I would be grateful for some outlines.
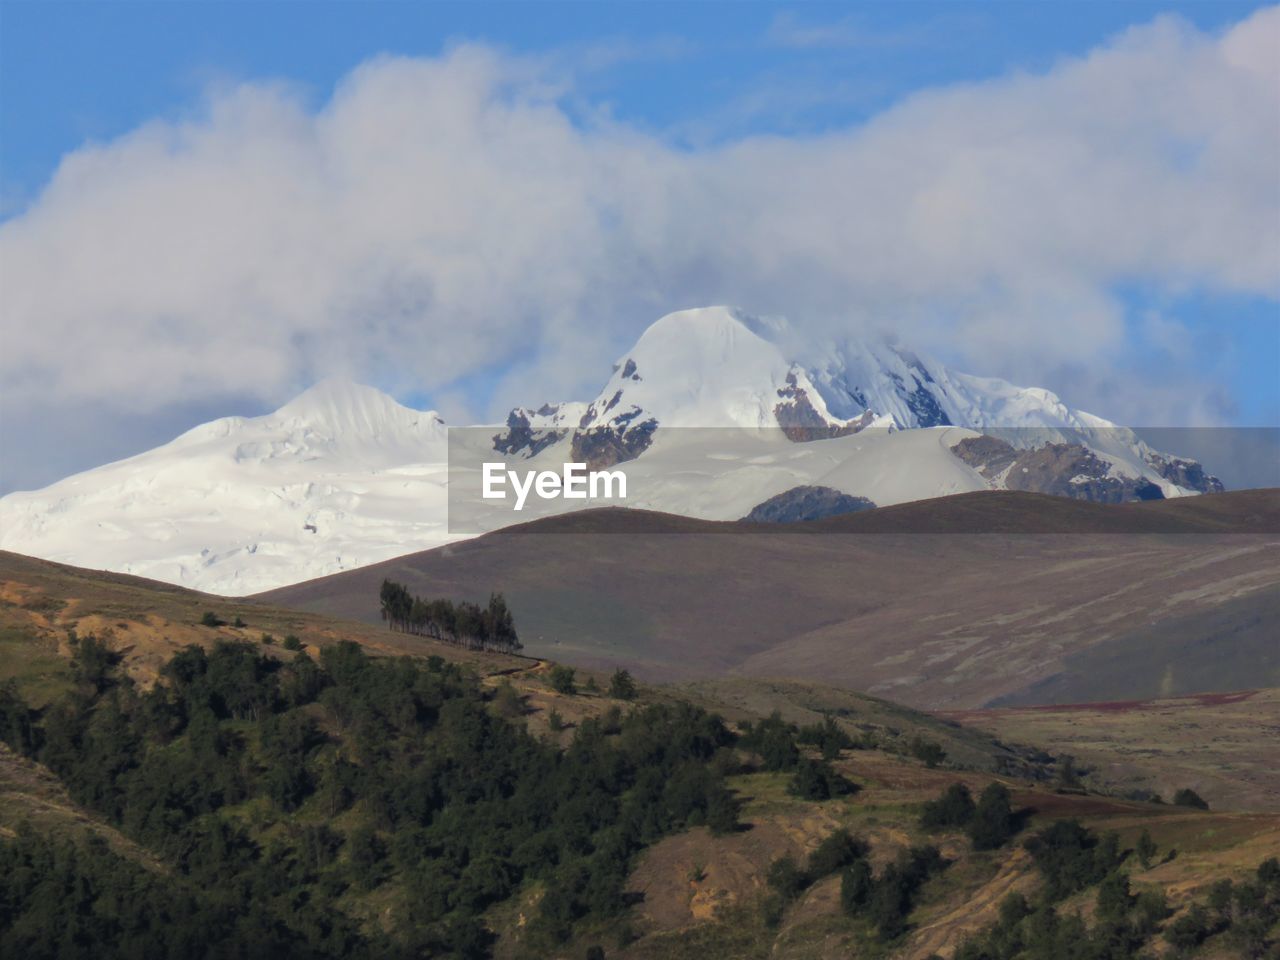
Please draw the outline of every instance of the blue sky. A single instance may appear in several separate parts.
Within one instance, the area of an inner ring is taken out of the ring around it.
[[[770,137],[787,150],[834,149],[869,126],[890,141],[904,102],[957,91],[957,104],[992,94],[996,108],[1026,111],[1020,78],[1075,84],[1072,65],[1110,48],[1143,78],[1147,56],[1189,59],[1262,7],[1251,3],[545,3],[77,3],[8,1],[0,5],[0,209],[16,250],[37,227],[51,259],[66,255],[65,238],[86,236],[67,187],[47,190],[64,157],[87,155],[96,197],[104,196],[114,160],[146,149],[146,130],[209,132],[210,140],[268,110],[285,126],[330,114],[335,90],[377,88],[399,95],[398,79],[354,80],[352,72],[383,53],[442,65],[440,83],[506,102],[484,85],[520,87],[556,144],[560,117],[580,130],[591,151],[624,150],[641,140],[635,164],[720,163],[735,177],[742,165],[763,170]],[[0,477],[0,490],[38,482],[161,442],[177,428],[220,413],[264,411],[319,375],[345,372],[461,416],[487,416],[516,396],[534,404],[556,388],[583,394],[648,321],[688,297],[720,297],[750,308],[808,310],[827,332],[847,290],[817,269],[804,294],[762,292],[758,265],[735,277],[746,254],[710,263],[698,249],[623,285],[605,273],[583,280],[565,317],[518,317],[534,334],[496,326],[451,347],[452,365],[386,365],[387,349],[341,370],[352,350],[315,348],[332,331],[290,327],[273,356],[259,358],[253,381],[227,385],[189,375],[166,388],[129,395],[139,377],[87,386],[61,407],[32,395],[10,396],[6,446],[29,452],[30,467]],[[925,318],[908,327],[934,351],[977,373],[1042,382],[1076,404],[1121,419],[1152,421],[1159,391],[1181,383],[1198,403],[1167,407],[1174,424],[1280,425],[1280,262],[1270,283],[1200,251],[1158,250],[1158,239],[1137,238],[1155,251],[1046,280],[1041,297],[1033,284],[987,303],[992,316],[1061,308],[1062,322],[1049,321],[1022,346],[973,348],[978,335],[997,345],[1009,339],[970,318],[951,341]],[[173,334],[166,361],[183,352],[238,365],[237,344],[212,340],[169,301],[138,322],[153,342],[157,328]],[[396,263],[376,291],[342,292],[396,314],[418,295],[439,297],[439,274],[423,293]],[[948,301],[951,279],[924,274],[919,314],[934,317]],[[37,440],[48,432],[83,432],[86,463]],[[895,280],[858,307],[860,312],[893,311],[907,281]],[[68,308],[61,341],[75,340],[76,324],[106,323]],[[1257,199],[1265,215],[1280,192],[1274,176]],[[153,160],[197,150],[185,141],[145,155]],[[1073,351],[1071,340],[1114,338],[1095,352]],[[26,367],[42,371],[52,350],[35,345]],[[539,278],[536,291],[519,302],[557,304]],[[14,313],[4,319],[6,340],[29,325]],[[620,242],[619,257],[652,258],[655,253]],[[600,325],[589,318],[596,303],[621,319]],[[513,290],[539,270],[537,262],[515,271]],[[597,220],[644,215],[609,205]],[[15,428],[14,408],[37,425],[28,434]],[[1179,25],[1164,32],[1150,25],[1171,13]],[[1060,256],[1051,244],[1029,271]],[[995,277],[991,289],[1017,287],[1017,279]],[[1112,230],[1099,233],[1098,246],[1117,243]],[[1122,37],[1140,31],[1132,57]],[[253,286],[271,287],[277,278],[253,276]],[[107,297],[86,287],[85,300],[102,303]],[[539,189],[558,197],[556,184],[539,180]],[[101,423],[84,414],[86,405],[101,410]],[[1060,327],[1083,322],[1078,338]],[[615,305],[636,301],[633,317]],[[496,300],[489,313],[512,310]]]
[[[189,111],[208,85],[270,76],[303,84],[319,100],[354,66],[376,54],[435,55],[451,43],[473,39],[495,43],[513,51],[599,58],[586,90],[608,101],[619,116],[680,137],[724,136],[752,132],[809,132],[854,124],[918,88],[1046,68],[1062,57],[1081,53],[1127,27],[1172,12],[1210,31],[1242,19],[1261,4],[1223,0],[1194,3],[1108,2],[848,3],[456,2],[220,2],[7,0],[0,8],[0,124],[7,208],[10,212],[49,178],[62,155],[88,140],[112,138],[147,120]],[[747,102],[781,86],[785,95],[748,111]]]

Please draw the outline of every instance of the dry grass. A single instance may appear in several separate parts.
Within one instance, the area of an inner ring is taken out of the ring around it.
[[[389,631],[380,626],[287,609],[252,600],[222,598],[130,576],[85,570],[0,551],[0,680],[15,679],[29,698],[42,703],[66,687],[69,632],[99,638],[123,655],[126,672],[144,687],[154,681],[158,668],[179,648],[190,643],[208,647],[221,639],[261,643],[264,635],[272,635],[275,644],[265,650],[278,650],[286,635],[296,635],[311,653],[340,640],[352,640],[380,655],[438,656],[488,673],[525,669],[533,662],[525,658],[475,653],[451,645]],[[225,623],[217,627],[201,626],[201,618],[209,610]],[[233,626],[238,617],[245,626]]]
[[[786,794],[784,775],[752,774],[731,781],[742,799],[748,830],[720,839],[699,828],[665,840],[646,851],[632,877],[631,888],[644,896],[632,915],[640,940],[617,954],[630,960],[716,956],[785,958],[791,960],[855,957],[888,957],[920,960],[934,954],[948,958],[963,939],[996,920],[1000,902],[1013,891],[1032,896],[1040,883],[1033,861],[1017,841],[999,851],[976,853],[960,834],[928,835],[917,827],[918,804],[937,795],[949,783],[960,779],[978,791],[992,777],[928,769],[904,760],[873,753],[845,752],[837,766],[864,787],[856,796],[819,804],[804,803]],[[1126,862],[1136,886],[1159,885],[1176,908],[1203,897],[1218,878],[1243,879],[1266,857],[1280,854],[1280,815],[1203,812],[1092,796],[1058,794],[1046,788],[1012,782],[1015,806],[1032,812],[1027,829],[1037,829],[1055,819],[1075,818],[1096,831],[1115,830],[1130,848],[1143,828],[1151,831],[1162,857],[1175,848],[1175,858],[1143,870],[1132,857]],[[877,943],[863,922],[847,919],[840,913],[836,877],[817,883],[787,910],[778,928],[764,926],[759,910],[769,863],[783,854],[801,859],[839,825],[868,840],[877,869],[914,843],[934,842],[952,863],[923,889],[907,937],[889,946]],[[1072,903],[1088,912],[1092,892]]]
[[[1117,703],[972,711],[947,714],[950,718],[1000,737],[1015,736],[1042,746],[1056,754],[1069,753],[1090,770],[1089,783],[1118,792],[1144,788],[1169,799],[1178,788],[1191,787],[1215,807],[1230,810],[1280,811],[1280,689],[1264,689],[1228,695],[1212,695]]]

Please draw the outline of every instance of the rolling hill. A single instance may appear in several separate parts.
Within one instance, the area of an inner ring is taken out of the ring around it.
[[[581,915],[554,949],[532,936],[546,937],[544,902],[555,882],[534,874],[473,914],[492,945],[471,955],[576,957],[597,943],[622,960],[716,956],[792,960],[816,957],[918,958],[947,955],[997,922],[1010,894],[1036,898],[1048,875],[1022,840],[1075,820],[1098,842],[1115,831],[1119,871],[1135,894],[1161,895],[1169,908],[1156,914],[1154,942],[1219,882],[1249,883],[1261,861],[1280,852],[1280,822],[1269,794],[1249,813],[1215,802],[1209,811],[1054,786],[1060,767],[1048,753],[1021,744],[1029,732],[1049,736],[1055,753],[1075,752],[1094,766],[1121,761],[1162,787],[1200,782],[1194,764],[1157,748],[1174,745],[1210,765],[1220,759],[1215,797],[1251,787],[1267,762],[1267,742],[1242,735],[1274,713],[1274,692],[1211,698],[1240,734],[1224,749],[1221,724],[1171,723],[1159,739],[1153,726],[1127,723],[1128,741],[1103,728],[1073,737],[1070,716],[1122,716],[1114,704],[1054,711],[1003,710],[935,717],[886,700],[817,684],[739,677],[640,690],[629,704],[601,691],[603,677],[579,670],[577,693],[558,691],[547,662],[475,652],[262,601],[231,600],[131,577],[0,554],[0,616],[4,677],[42,703],[74,688],[80,704],[98,699],[94,738],[138,708],[129,689],[95,691],[69,669],[71,632],[102,637],[141,690],[151,686],[159,666],[190,641],[214,653],[218,641],[249,641],[271,667],[257,679],[294,676],[305,655],[262,638],[292,632],[337,683],[361,661],[333,645],[350,637],[378,658],[407,653],[431,675],[430,656],[451,657],[465,669],[455,680],[479,708],[578,758],[616,712],[692,705],[713,711],[744,733],[771,712],[799,728],[829,719],[856,743],[833,751],[830,768],[856,785],[852,793],[819,800],[796,795],[787,772],[764,769],[746,748],[719,755],[712,766],[736,800],[738,828],[724,833],[694,825],[649,838],[629,862],[619,913]],[[427,881],[466,886],[417,869],[402,843],[414,828],[382,826],[364,802],[333,810],[329,777],[340,756],[357,771],[371,764],[361,725],[343,719],[342,698],[321,697],[261,722],[246,717],[222,721],[247,775],[263,778],[263,791],[236,803],[187,795],[210,810],[182,828],[233,839],[218,851],[241,876],[286,868],[293,884],[333,910],[321,929],[342,929],[347,941],[314,941],[341,953],[417,934],[410,917]],[[0,856],[57,850],[62,871],[96,870],[80,888],[82,918],[95,923],[125,902],[100,890],[121,885],[187,905],[226,901],[232,892],[203,867],[154,841],[171,836],[129,813],[152,795],[125,791],[122,814],[113,815],[92,802],[96,752],[88,748],[67,787],[43,765],[0,745]],[[885,934],[875,916],[843,909],[841,874],[816,872],[796,890],[780,898],[777,863],[784,858],[812,866],[825,842],[841,829],[855,836],[879,884],[930,843],[939,850],[939,865],[906,900],[898,933]],[[925,804],[960,782],[976,795],[996,782],[1008,790],[1019,836],[992,849],[977,849],[962,829],[925,829],[919,818]],[[316,779],[300,800],[282,801],[259,751],[281,751],[280,731],[290,718],[313,733],[290,758]],[[305,938],[315,921],[272,883],[260,889],[255,909],[279,918],[273,937]],[[1056,895],[1056,910],[1095,922],[1096,880]],[[422,838],[459,837],[461,823],[445,808]],[[1207,956],[1234,956],[1237,931],[1211,934]],[[28,915],[14,930],[0,925],[0,942],[27,943],[36,934]],[[147,764],[179,757],[197,745],[181,739],[151,753]],[[924,738],[945,752],[940,761],[913,759],[910,744]],[[1148,833],[1158,855],[1148,863],[1128,852]],[[123,767],[107,785],[137,780],[144,768]],[[720,541],[770,543],[774,537],[713,535]],[[502,694],[509,683],[519,710],[504,714]],[[157,931],[144,912],[131,936]],[[231,622],[211,627],[200,624],[205,610]],[[1135,739],[1138,729],[1153,732],[1152,751]],[[1129,710],[1172,710],[1167,704],[1128,704]],[[66,748],[41,755],[67,766]],[[847,539],[803,534],[813,545]],[[106,925],[100,934],[116,944],[117,928]],[[62,714],[45,710],[46,727]],[[1201,535],[1169,538],[1201,543]]]
[[[502,590],[520,615],[522,635],[530,652],[599,667],[622,665],[652,679],[687,679],[728,675],[809,680],[885,696],[917,707],[961,709],[993,704],[1115,699],[1117,684],[1146,697],[1280,684],[1271,611],[1280,592],[1280,491],[1266,490],[1148,503],[1106,506],[1022,493],[984,493],[937,499],[795,525],[720,524],[636,511],[591,511],[545,520],[260,595],[267,602],[378,623],[378,585],[388,577],[423,595],[483,600],[491,590]]]

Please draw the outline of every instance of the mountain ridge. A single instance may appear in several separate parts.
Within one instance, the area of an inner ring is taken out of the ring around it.
[[[640,490],[630,505],[712,519],[735,519],[770,498],[802,486],[823,486],[882,505],[1008,486],[1102,499],[1179,495],[1221,487],[1194,462],[1155,454],[1125,428],[1066,406],[1051,392],[955,373],[925,356],[884,340],[802,345],[799,333],[781,318],[758,318],[729,307],[710,307],[667,314],[642,333],[593,400],[513,409],[504,424],[473,428],[476,458],[628,465]],[[269,415],[222,418],[199,426],[150,451],[66,478],[43,489],[0,497],[0,547],[79,565],[120,570],[220,593],[249,594],[457,540],[524,517],[490,512],[468,527],[465,501],[447,491],[455,452],[438,413],[408,408],[373,388],[334,378],[321,382]],[[1048,476],[1032,482],[958,455],[959,444],[986,432],[1020,450],[1055,443],[1068,448],[1033,465]],[[1089,471],[1079,482],[1068,472]]]

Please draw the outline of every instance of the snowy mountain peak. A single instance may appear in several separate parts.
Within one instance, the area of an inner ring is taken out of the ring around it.
[[[772,426],[770,410],[776,400],[775,391],[784,384],[789,365],[779,348],[756,332],[764,326],[731,307],[712,307],[670,313],[651,325],[615,366],[614,373],[581,421],[583,428],[621,419],[638,410],[666,427],[691,426]],[[626,425],[636,418],[621,420]]]
[[[733,306],[717,305],[676,311],[665,315],[650,325],[639,337],[628,356],[670,356],[672,351],[689,352],[704,360],[731,359],[740,351],[757,349],[760,341],[777,342],[790,327],[781,319],[755,317]]]
[[[384,433],[420,429],[426,432],[438,432],[444,423],[434,411],[418,411],[400,404],[390,396],[375,388],[360,384],[346,378],[335,377],[322,380],[268,416],[274,420],[308,426],[337,438],[345,434],[355,434],[365,437],[377,437]]]

